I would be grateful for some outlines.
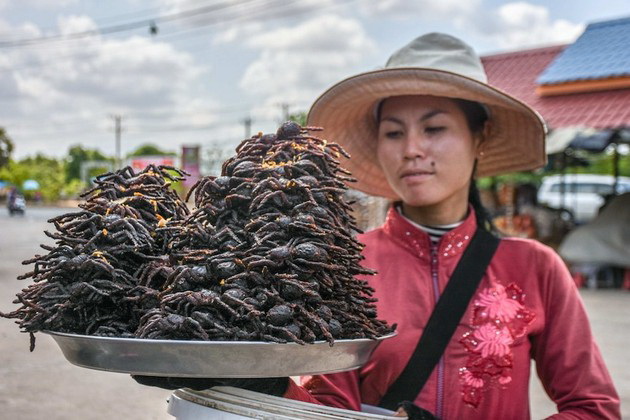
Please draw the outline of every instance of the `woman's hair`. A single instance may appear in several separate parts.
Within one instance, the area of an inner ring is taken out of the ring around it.
[[[489,116],[484,106],[480,103],[458,98],[453,98],[453,100],[462,111],[464,113],[469,129],[473,134],[477,134],[482,131]]]
[[[496,228],[488,211],[482,203],[481,200],[480,195],[475,178],[473,177],[470,182],[469,192],[469,196],[468,200],[471,205],[475,211],[476,218],[478,226],[490,232],[494,233],[498,233]]]
[[[462,99],[454,99],[455,102],[463,112],[466,118],[467,124],[470,130],[473,135],[479,135],[484,128],[485,124],[488,120],[489,116],[484,106],[479,103]],[[477,161],[475,161],[469,189],[469,202],[475,210],[477,222],[478,226],[492,232],[497,232],[496,228],[488,211],[482,203],[477,185],[475,176]]]

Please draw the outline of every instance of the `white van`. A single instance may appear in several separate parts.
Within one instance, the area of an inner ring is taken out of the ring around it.
[[[572,213],[577,224],[589,221],[597,215],[600,208],[604,203],[604,196],[608,195],[613,193],[614,177],[609,175],[583,174],[564,174],[545,177],[538,191],[537,199],[539,203],[554,208],[565,208]],[[619,177],[616,193],[630,192],[630,177]]]

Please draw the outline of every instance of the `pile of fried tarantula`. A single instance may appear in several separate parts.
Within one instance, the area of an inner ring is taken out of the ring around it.
[[[235,340],[309,343],[323,339],[332,345],[335,339],[375,338],[390,333],[392,328],[377,318],[371,288],[356,275],[374,273],[360,265],[362,245],[353,237],[358,230],[344,195],[350,174],[339,166],[338,158],[345,153],[341,147],[310,134],[321,129],[286,122],[273,134],[258,134],[238,145],[237,154],[223,163],[221,176],[202,177],[188,192],[195,197],[193,210],[189,210],[170,185],[188,175],[177,168],[151,165],[137,174],[129,167],[97,177],[95,187],[83,194],[82,211],[61,215],[50,220],[57,232],[44,232],[56,241],[56,246],[41,245],[48,252],[23,262],[35,267],[18,279],[33,278],[34,282],[17,294],[18,309],[0,316],[16,319],[22,330],[31,334],[31,351],[36,331],[50,331],[99,336],[195,340]]]

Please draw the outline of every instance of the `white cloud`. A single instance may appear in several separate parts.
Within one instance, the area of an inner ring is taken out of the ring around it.
[[[28,22],[23,23],[17,26],[13,26],[9,23],[5,21],[0,20],[0,36],[3,41],[15,40],[20,39],[27,39],[39,37],[43,35],[42,31],[35,24]]]
[[[58,17],[58,23],[59,33],[64,36],[75,33],[79,33],[89,31],[96,30],[99,28],[94,21],[90,18],[86,16],[82,16],[72,15],[66,16],[62,15]]]
[[[215,45],[238,42],[240,40],[247,39],[253,35],[262,32],[264,29],[264,24],[261,22],[253,21],[245,24],[231,25],[226,29],[222,31],[213,38],[213,44]]]
[[[248,92],[259,94],[266,98],[257,113],[270,117],[278,115],[278,103],[309,103],[326,87],[355,71],[362,62],[376,52],[376,45],[367,35],[358,21],[333,15],[322,15],[293,27],[284,27],[251,37],[246,42],[249,46],[260,50],[260,55],[247,69],[240,83],[241,88]]]
[[[20,0],[19,2],[21,7],[31,7],[44,9],[55,8],[59,8],[67,6],[78,3],[80,0]],[[11,7],[10,0],[0,0],[0,9]]]
[[[583,31],[584,25],[576,24],[564,19],[552,19],[548,8],[523,1],[517,2],[505,3],[494,9],[490,9],[480,0],[463,1],[459,0],[419,0],[415,1],[405,0],[383,0],[376,2],[367,2],[362,5],[361,11],[369,16],[383,18],[429,20],[440,19],[453,24],[460,29],[469,31],[472,36],[477,35],[492,38],[495,44],[502,48],[514,49],[539,45],[571,42]]]
[[[158,0],[164,14],[170,14],[197,11],[194,15],[177,20],[179,25],[191,27],[212,26],[219,31],[214,41],[215,44],[237,41],[264,27],[269,28],[282,24],[283,18],[301,18],[305,19],[325,12],[334,6],[336,10],[341,10],[344,5],[334,0],[301,0],[297,1],[275,0],[257,0],[244,2],[240,0],[229,0],[215,4],[208,4],[207,0]]]
[[[57,91],[61,94],[75,98],[93,98],[115,107],[126,108],[134,105],[171,104],[176,91],[188,89],[188,85],[197,75],[191,57],[184,53],[176,51],[169,44],[155,43],[145,38],[134,37],[124,40],[84,40],[69,47],[64,48],[67,53],[64,60],[54,59],[59,53],[58,49],[29,52],[31,60],[40,59],[39,66],[23,70],[15,69],[14,74],[31,86],[48,86],[46,93]],[[31,93],[37,95],[37,91],[20,91],[24,94]],[[78,52],[73,47],[80,47],[82,51]]]
[[[364,13],[369,16],[384,18],[417,19],[456,18],[469,15],[475,11],[480,6],[481,0],[470,0],[466,1],[458,0],[417,0],[413,1],[407,0],[382,0],[373,2],[362,2],[360,10]]]
[[[210,98],[199,99],[200,76],[203,72],[191,55],[175,49],[172,45],[146,38],[134,36],[126,39],[93,37],[71,41],[50,44],[43,48],[25,48],[0,51],[0,91],[6,95],[1,100],[12,104],[3,117],[3,125],[16,141],[16,155],[22,156],[35,150],[24,150],[23,143],[55,155],[65,154],[69,145],[84,137],[87,147],[99,147],[103,144],[89,144],[89,139],[99,135],[110,136],[112,123],[108,114],[134,115],[126,123],[146,126],[167,124],[176,119],[178,124],[206,124],[213,121],[211,114],[202,110],[217,106]],[[59,19],[57,31],[68,34],[95,28],[94,22],[86,16],[71,16]],[[43,141],[38,132],[55,133],[55,147],[41,148]],[[71,129],[74,134],[67,139],[55,132]],[[173,133],[170,147],[184,141]],[[160,114],[164,117],[138,121],[142,116]],[[104,150],[111,154],[110,146]]]
[[[279,0],[255,1],[243,2],[243,0],[230,0],[221,2],[216,5],[209,4],[207,0],[157,0],[162,9],[169,13],[176,13],[198,9],[205,10],[213,9],[209,16],[222,10],[229,10],[240,13],[245,16],[250,16],[252,10],[259,10],[259,6],[270,7],[274,7],[281,6],[283,12],[310,11],[314,11],[335,4],[335,0],[301,0],[298,2],[288,2],[285,0]],[[216,6],[226,4],[225,8],[221,7],[217,8]]]
[[[163,9],[170,13],[175,13],[184,10],[192,9],[200,6],[202,0],[158,0],[157,2],[160,6]]]
[[[576,24],[564,19],[553,19],[550,14],[549,9],[543,6],[521,1],[517,2],[506,3],[493,10],[487,10],[479,9],[470,11],[469,16],[461,17],[455,23],[461,28],[490,39],[499,47],[511,50],[538,46],[572,42],[584,29],[584,24]]]
[[[63,7],[74,4],[79,2],[79,0],[23,0],[23,3],[29,4],[37,7],[46,8],[56,8]]]
[[[506,3],[498,8],[494,14],[497,18],[494,36],[498,37],[499,43],[502,47],[511,48],[544,44],[567,43],[575,40],[584,28],[584,24],[575,24],[563,19],[551,19],[549,11],[546,7],[523,2]]]

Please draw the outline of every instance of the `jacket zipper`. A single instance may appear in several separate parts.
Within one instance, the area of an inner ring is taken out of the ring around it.
[[[436,404],[435,414],[437,418],[442,418],[443,412],[444,384],[444,356],[442,356],[439,361],[437,367],[437,381]],[[438,245],[431,243],[431,271],[433,286],[434,298],[436,305],[440,297],[438,273]]]

